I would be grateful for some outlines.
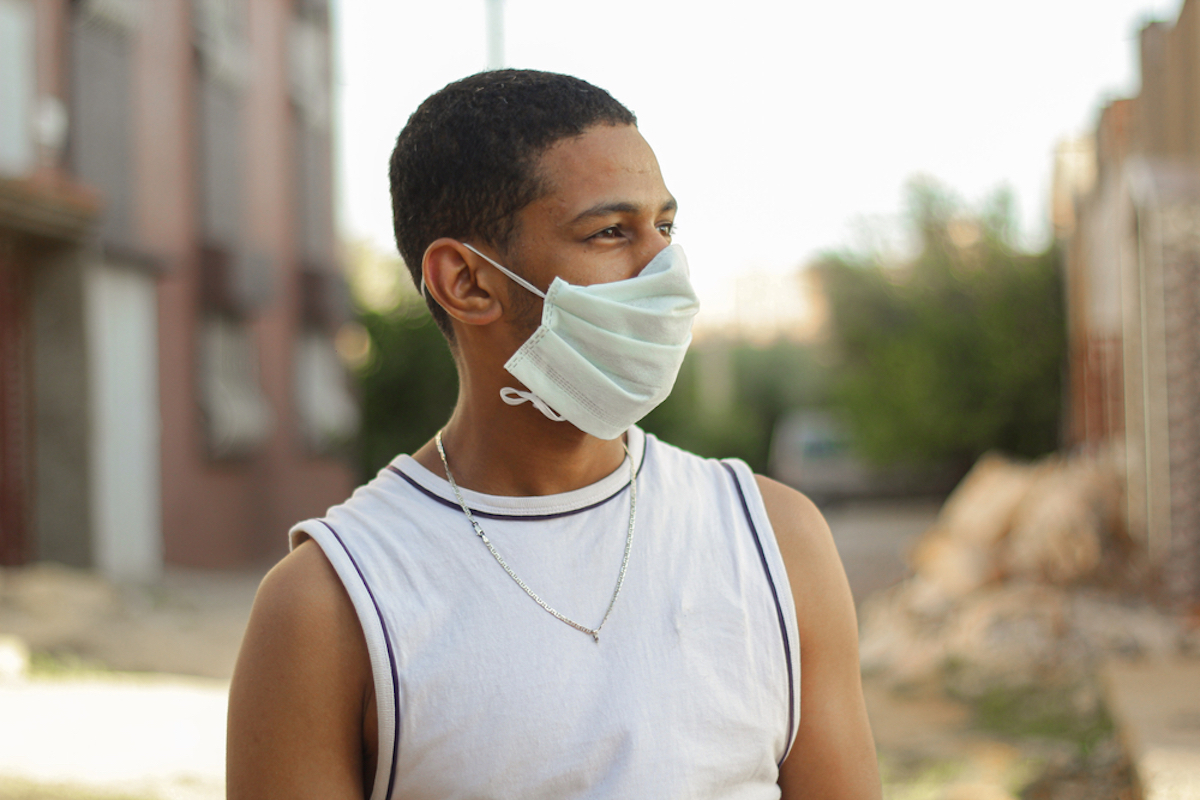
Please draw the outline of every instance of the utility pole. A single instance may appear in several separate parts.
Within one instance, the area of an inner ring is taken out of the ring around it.
[[[501,69],[505,66],[504,51],[504,0],[485,0],[487,11],[487,70]]]

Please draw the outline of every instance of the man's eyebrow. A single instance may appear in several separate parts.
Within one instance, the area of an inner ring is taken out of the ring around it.
[[[582,212],[572,219],[569,224],[575,224],[588,219],[619,213],[639,213],[643,207],[639,204],[628,202],[611,202],[598,204]],[[678,202],[672,197],[659,208],[659,213],[678,210]]]

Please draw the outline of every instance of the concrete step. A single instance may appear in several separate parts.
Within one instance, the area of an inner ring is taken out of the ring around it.
[[[1137,662],[1110,661],[1103,669],[1102,674],[1108,706],[1132,761],[1143,792],[1143,800],[1200,800],[1200,659],[1147,660]]]

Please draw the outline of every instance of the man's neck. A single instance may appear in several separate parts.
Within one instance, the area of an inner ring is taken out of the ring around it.
[[[455,481],[460,487],[487,494],[510,496],[540,496],[571,491],[589,485],[616,471],[624,458],[625,451],[621,440],[604,441],[584,433],[569,422],[557,422],[549,419],[531,405],[509,406],[498,396],[502,385],[511,386],[516,382],[510,377],[487,381],[487,387],[463,381],[456,410],[443,431],[443,443],[449,467]],[[419,464],[445,478],[445,471],[434,443],[429,441],[413,455]]]

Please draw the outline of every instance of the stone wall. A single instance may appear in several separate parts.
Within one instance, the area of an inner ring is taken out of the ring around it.
[[[1200,203],[1171,205],[1161,211],[1167,412],[1169,435],[1168,456],[1170,473],[1171,541],[1164,574],[1172,594],[1185,602],[1200,604]]]

